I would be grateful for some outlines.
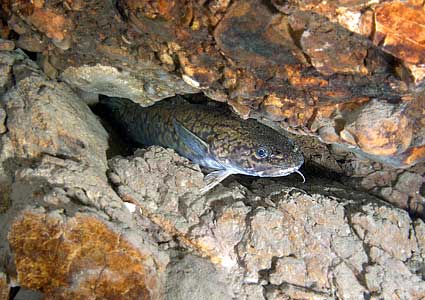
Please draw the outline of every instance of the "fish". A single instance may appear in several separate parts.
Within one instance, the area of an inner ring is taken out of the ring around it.
[[[243,120],[228,109],[213,107],[201,104],[192,104],[177,96],[175,101],[163,100],[149,107],[144,107],[128,99],[103,97],[99,103],[109,119],[113,124],[117,124],[120,130],[124,132],[126,136],[136,143],[146,147],[156,145],[174,149],[178,154],[211,171],[204,179],[205,185],[200,191],[203,195],[230,175],[239,174],[262,177],[278,177],[296,173],[300,174],[305,182],[305,178],[299,170],[304,162],[304,157],[299,147],[289,138],[271,128],[252,119]]]

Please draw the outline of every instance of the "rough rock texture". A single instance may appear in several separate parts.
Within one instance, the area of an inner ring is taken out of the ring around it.
[[[366,299],[370,297],[390,299],[396,295],[404,295],[404,299],[421,299],[424,295],[425,282],[421,279],[423,266],[422,231],[415,231],[415,227],[423,228],[422,222],[415,225],[406,212],[390,206],[368,195],[349,190],[335,183],[318,181],[303,185],[265,180],[256,180],[249,189],[235,182],[226,187],[220,186],[204,198],[196,195],[200,187],[195,183],[198,174],[186,161],[171,151],[158,148],[151,148],[128,158],[115,158],[110,162],[111,172],[109,176],[121,197],[141,208],[141,212],[170,234],[178,236],[184,246],[209,259],[236,279],[229,282],[237,299],[248,299],[249,289],[255,286],[269,299],[283,297],[309,299]],[[153,195],[144,193],[144,184],[153,185],[152,181],[163,173],[166,164],[166,180],[158,181],[153,189]],[[176,173],[182,172],[186,167],[187,173],[184,184],[175,180]],[[398,264],[403,273],[390,271]],[[177,191],[184,185],[186,193],[169,191]],[[409,280],[412,284],[404,285],[402,280]],[[149,164],[149,168],[140,168]]]
[[[351,151],[356,151],[376,160],[398,167],[408,167],[425,158],[424,105],[424,24],[423,3],[419,1],[286,1],[276,0],[200,1],[196,0],[148,1],[121,0],[116,2],[100,1],[50,1],[16,2],[0,1],[3,11],[1,16],[4,22],[3,38],[9,38],[13,29],[17,46],[37,53],[44,70],[50,77],[57,77],[85,91],[130,98],[144,105],[180,93],[192,93],[199,91],[216,100],[229,103],[242,117],[265,118],[274,122],[276,126],[318,137],[325,143],[342,145]]]
[[[231,289],[223,282],[225,276],[225,272],[219,272],[211,262],[196,256],[191,255],[187,255],[182,258],[177,258],[169,264],[167,272],[168,277],[166,291],[166,299],[173,300],[184,300],[189,298],[194,299],[203,299],[207,298],[212,299],[232,299]]]
[[[10,289],[7,282],[7,278],[6,274],[2,272],[1,274],[0,272],[0,299],[3,300],[8,300],[9,296]]]
[[[380,162],[407,167],[424,157],[422,23],[423,4],[415,2],[309,1],[226,1],[116,1],[117,7],[105,1],[1,1],[0,32],[2,50],[10,50],[17,46],[33,52],[38,65],[21,51],[0,51],[0,298],[8,299],[21,286],[15,299],[229,299],[425,299],[425,223],[417,217],[424,214],[424,163],[419,163],[405,170],[386,166]],[[129,97],[145,106],[176,93],[192,93],[200,90],[216,100],[227,102],[242,116],[257,118],[273,127],[319,136],[321,140],[342,146],[328,147],[315,141],[301,142],[307,159],[307,184],[302,184],[294,177],[272,180],[232,177],[206,195],[199,195],[204,176],[199,168],[170,150],[157,147],[138,150],[129,157],[117,156],[107,161],[108,135],[98,119],[85,104],[96,102],[97,94]],[[379,162],[357,158],[358,152]]]
[[[144,232],[135,230],[132,216],[122,201],[108,184],[105,172],[106,166],[107,134],[98,120],[83,102],[64,84],[58,84],[48,80],[20,52],[5,54],[14,64],[10,70],[16,83],[1,97],[7,114],[6,131],[2,136],[2,201],[0,259],[1,270],[5,270],[7,275],[7,285],[35,289],[44,293],[44,299],[93,299],[97,298],[144,299],[161,299],[163,295],[167,255],[160,251]]]
[[[306,170],[313,176],[321,176],[325,175],[340,181],[352,188],[365,191],[389,202],[414,214],[423,218],[425,215],[425,163],[419,163],[412,167],[405,169],[396,168],[377,162],[372,161],[354,153],[350,153],[345,149],[335,146],[330,147],[322,144],[317,140],[309,137],[302,137],[292,136],[302,146],[302,150],[308,163]]]

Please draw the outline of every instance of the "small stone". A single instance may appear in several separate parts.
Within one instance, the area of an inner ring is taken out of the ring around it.
[[[393,105],[384,101],[372,100],[359,110],[355,121],[345,126],[345,129],[349,131],[355,139],[357,143],[364,152],[374,155],[387,156],[391,157],[406,150],[410,145],[413,135],[413,128],[408,115],[404,109]]]
[[[15,49],[15,45],[14,41],[9,40],[5,40],[0,38],[0,51],[11,51]]]
[[[409,199],[408,194],[404,193],[390,187],[386,187],[381,190],[381,194],[384,199],[400,208],[407,209],[409,208],[409,202],[408,204]]]
[[[408,195],[414,195],[419,193],[419,190],[421,186],[424,182],[424,178],[420,175],[416,173],[405,171],[398,177],[397,182],[394,187],[396,189],[399,191]]]
[[[20,35],[16,43],[17,47],[24,49],[31,52],[35,52],[38,53],[43,51],[47,45],[46,38],[45,40],[41,39],[38,35],[31,33],[25,33],[27,34]]]
[[[125,207],[126,206],[130,213],[134,213],[136,210],[136,205],[132,203],[128,202],[124,202]]]

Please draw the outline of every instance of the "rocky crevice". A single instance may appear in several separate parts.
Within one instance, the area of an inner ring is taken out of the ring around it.
[[[381,2],[368,6],[355,2],[337,7],[328,2],[310,6],[300,2],[270,2],[281,14],[262,5],[253,16],[254,1],[209,1],[200,6],[197,1],[170,1],[160,6],[130,1],[118,1],[124,20],[113,7],[96,2],[67,1],[52,7],[50,2],[18,3],[13,7],[2,1],[0,36],[10,38],[10,29],[18,35],[16,45],[38,53],[37,65],[7,41],[0,40],[0,95],[2,106],[0,189],[0,299],[6,299],[20,286],[16,299],[31,294],[32,299],[84,299],[107,298],[132,299],[353,299],[424,299],[425,224],[422,220],[424,163],[419,163],[407,169],[397,169],[355,155],[359,151],[383,162],[393,159],[404,166],[422,159],[422,126],[410,127],[422,123],[418,102],[421,98],[421,58],[413,46],[406,42],[407,31],[396,36],[409,51],[398,51],[383,18],[392,10],[391,16],[416,16],[417,5],[408,3]],[[295,176],[275,180],[232,177],[205,196],[199,195],[204,176],[199,167],[170,150],[157,147],[136,150],[132,155],[107,158],[108,132],[86,104],[97,102],[98,94],[127,97],[146,106],[175,94],[192,94],[200,91],[216,100],[227,102],[241,117],[254,117],[275,127],[318,136],[334,146],[326,146],[308,137],[296,137],[306,156],[308,181],[303,185]],[[315,50],[321,42],[332,42],[333,38],[353,51],[353,55],[332,57],[332,52]],[[379,110],[385,131],[369,130],[366,118]],[[388,69],[387,54],[399,60],[404,77],[396,78]],[[376,82],[389,75],[376,90],[367,84],[368,80]],[[252,20],[252,31],[238,26],[244,20]],[[377,17],[373,34],[369,22],[373,14]],[[356,24],[346,18],[360,12]],[[57,22],[46,24],[41,16],[48,16]],[[85,26],[90,23],[100,31],[87,31]],[[242,47],[242,54],[235,55],[235,44]],[[276,36],[292,43],[287,48]],[[299,33],[299,43],[293,40],[293,32]],[[281,48],[287,56],[273,55]],[[376,138],[373,144],[366,144],[371,135]],[[371,44],[366,40],[370,33],[374,36]],[[238,37],[236,42],[229,39],[229,34]]]

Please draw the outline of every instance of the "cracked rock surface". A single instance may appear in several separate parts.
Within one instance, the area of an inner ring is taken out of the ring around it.
[[[201,92],[214,100],[227,103],[241,116],[270,120],[278,127],[319,138],[322,142],[339,145],[378,161],[397,167],[409,167],[425,159],[424,103],[425,61],[423,1],[374,0],[327,1],[269,0],[160,0],[140,1],[128,0],[106,1],[19,1],[1,0],[0,5],[0,49],[11,50],[16,46],[34,53],[49,78],[59,78],[74,87],[88,92],[130,98],[144,106],[173,95]]]
[[[200,168],[171,150],[158,147],[137,150],[130,156],[115,156],[107,161],[108,135],[98,119],[87,106],[86,102],[65,83],[50,79],[18,49],[14,52],[0,52],[1,105],[5,115],[0,140],[0,228],[0,299],[7,299],[20,287],[15,299],[29,295],[46,299],[288,299],[423,299],[425,295],[425,222],[406,211],[355,187],[354,183],[311,175],[303,185],[292,176],[273,180],[241,177],[230,178],[205,195],[200,195],[204,176]],[[383,169],[380,179],[392,189],[413,197],[422,189],[420,165],[411,169],[398,171]],[[379,184],[369,184],[377,168],[368,168],[347,159],[345,164],[335,162],[328,165],[344,174],[360,174],[360,170],[369,175],[360,177],[373,188]]]
[[[391,299],[397,294],[405,295],[405,299],[420,299],[425,296],[423,288],[422,274],[418,267],[423,265],[421,253],[423,233],[415,230],[415,224],[406,212],[391,206],[369,195],[351,191],[336,183],[319,180],[302,185],[264,180],[256,180],[249,189],[235,182],[221,186],[205,197],[196,196],[199,186],[186,184],[187,194],[171,194],[169,190],[176,190],[181,185],[174,180],[161,181],[156,189],[159,194],[154,196],[139,193],[140,187],[163,170],[162,163],[166,161],[176,166],[182,166],[182,159],[172,151],[159,148],[151,148],[146,151],[141,151],[129,158],[116,158],[112,160],[110,177],[117,186],[120,197],[132,202],[141,208],[141,212],[170,234],[178,236],[185,247],[210,260],[217,268],[238,279],[229,282],[229,287],[238,299],[245,299],[254,285],[265,299],[278,299],[285,296],[291,299],[332,299],[336,297],[343,299],[369,299],[369,297]],[[187,165],[187,182],[195,181],[196,173]],[[149,164],[150,172],[141,172],[137,165]],[[398,263],[401,269],[401,273],[391,271]],[[409,279],[413,284],[404,285],[401,278]],[[154,165],[151,157],[156,154],[158,159]],[[387,287],[393,292],[383,291],[383,286]]]

